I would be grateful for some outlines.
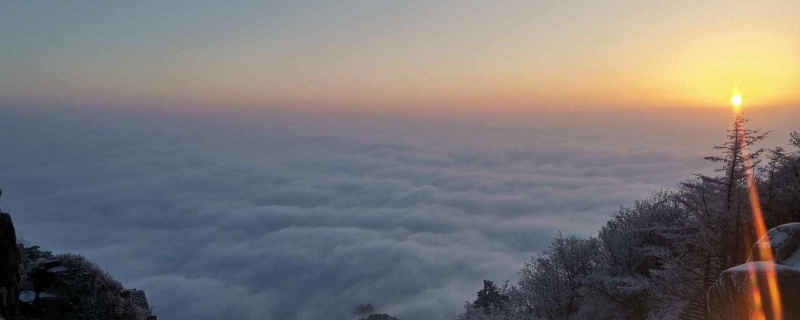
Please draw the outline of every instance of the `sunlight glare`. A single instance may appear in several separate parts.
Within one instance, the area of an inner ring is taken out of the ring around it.
[[[733,107],[734,114],[740,114],[741,112],[742,101],[742,96],[740,90],[736,87],[733,91],[732,97],[731,97],[730,101]]]

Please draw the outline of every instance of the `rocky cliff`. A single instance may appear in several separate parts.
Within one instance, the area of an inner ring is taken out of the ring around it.
[[[96,265],[81,256],[71,254],[55,255],[36,246],[27,246],[18,242],[10,214],[0,212],[0,319],[59,320],[105,320],[109,319],[122,320],[155,320],[155,316],[151,314],[150,305],[143,291],[126,289],[116,280]]]
[[[16,232],[11,217],[8,213],[0,212],[0,316],[7,318],[15,317],[18,313],[19,297],[19,287],[21,280],[20,268],[22,261],[22,256],[17,244]]]

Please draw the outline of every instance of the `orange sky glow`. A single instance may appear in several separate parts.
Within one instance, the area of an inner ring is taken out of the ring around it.
[[[100,106],[117,105],[188,106],[210,108],[292,108],[314,110],[396,111],[409,112],[531,111],[564,108],[726,107],[732,87],[740,87],[749,107],[798,106],[800,96],[800,4],[786,0],[748,1],[666,1],[651,2],[613,0],[588,3],[577,1],[549,2],[462,2],[383,4],[368,2],[351,6],[300,2],[283,6],[245,2],[236,10],[196,6],[188,15],[178,2],[174,8],[157,8],[143,4],[70,7],[72,14],[54,21],[46,16],[60,11],[56,8],[28,8],[24,4],[6,5],[0,16],[16,30],[0,37],[13,48],[0,57],[0,103],[22,102],[48,104],[67,102]],[[152,21],[145,26],[135,21]]]

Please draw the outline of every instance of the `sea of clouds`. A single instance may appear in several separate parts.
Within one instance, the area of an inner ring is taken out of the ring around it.
[[[0,186],[5,192],[0,207],[12,213],[19,235],[29,242],[60,253],[80,253],[99,263],[127,286],[144,289],[160,318],[175,320],[232,319],[271,319],[282,320],[355,319],[356,305],[370,303],[380,311],[405,319],[449,319],[482,286],[481,279],[515,282],[517,270],[525,260],[545,249],[558,233],[592,236],[614,210],[699,173],[711,170],[701,158],[715,142],[722,142],[728,119],[697,118],[625,112],[545,115],[511,119],[475,116],[458,119],[280,113],[251,116],[200,114],[139,114],[135,112],[33,108],[5,108],[0,111]],[[775,132],[776,143],[786,140],[787,130]],[[774,122],[780,130],[791,125]]]

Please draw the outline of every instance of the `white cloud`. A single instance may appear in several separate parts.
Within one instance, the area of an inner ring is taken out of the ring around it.
[[[357,304],[370,303],[403,319],[446,319],[460,309],[463,300],[472,299],[482,280],[513,281],[521,262],[547,246],[557,231],[591,235],[620,204],[629,204],[704,168],[699,156],[708,150],[680,155],[669,147],[646,147],[646,139],[629,145],[573,137],[592,134],[562,128],[498,130],[476,123],[397,122],[384,120],[271,118],[263,121],[155,118],[115,114],[38,114],[25,111],[6,112],[1,127],[0,181],[4,189],[3,208],[13,213],[19,234],[31,242],[56,251],[86,254],[129,286],[144,289],[161,318],[177,320],[201,319],[340,319],[350,317]],[[568,132],[569,138],[558,139],[559,132]]]

